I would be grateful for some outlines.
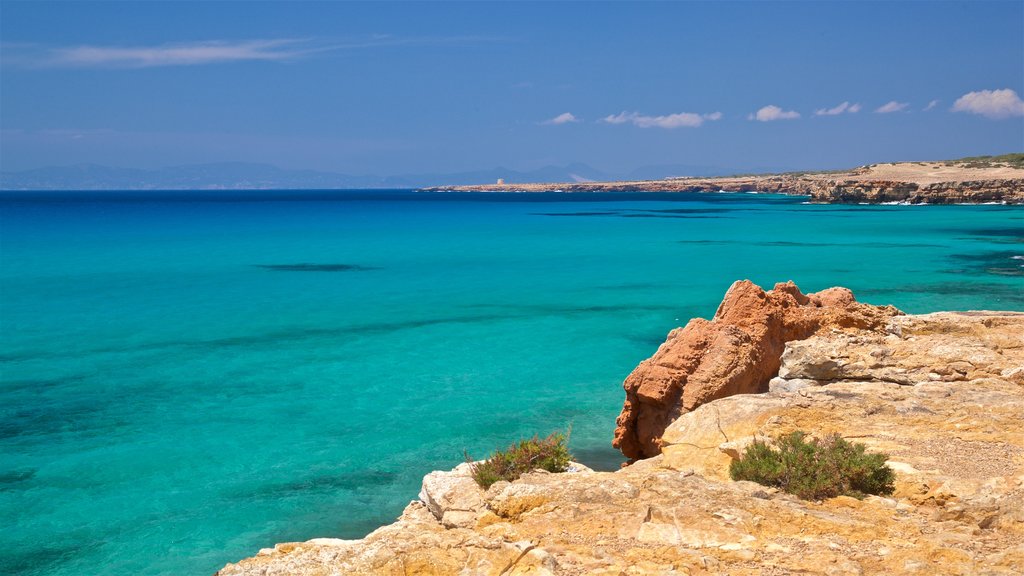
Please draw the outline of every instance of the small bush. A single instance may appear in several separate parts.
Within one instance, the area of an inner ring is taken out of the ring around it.
[[[763,485],[778,487],[803,499],[818,500],[843,495],[860,498],[868,494],[891,494],[894,490],[894,471],[885,464],[887,454],[867,454],[865,445],[849,443],[836,433],[821,440],[807,440],[804,432],[798,431],[775,439],[776,448],[757,440],[746,450],[741,458],[730,464],[730,475],[733,480],[749,480]]]
[[[542,439],[535,435],[532,439],[519,441],[513,444],[505,451],[495,451],[487,460],[473,465],[472,477],[484,490],[500,480],[513,481],[523,474],[539,468],[551,472],[565,472],[572,457],[567,447],[567,434],[556,432]],[[471,461],[467,454],[466,461]]]

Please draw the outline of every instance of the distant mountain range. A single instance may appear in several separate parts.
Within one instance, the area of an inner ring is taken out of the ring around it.
[[[393,176],[362,176],[322,171],[282,169],[268,164],[232,162],[175,166],[157,169],[119,168],[89,164],[0,172],[0,190],[149,190],[202,189],[349,189],[372,188],[414,188],[430,186],[492,184],[500,178],[511,183],[574,182],[664,178],[674,176],[713,176],[735,173],[739,170],[703,166],[677,165],[662,165],[642,167],[625,174],[614,174],[600,171],[579,162],[563,166],[548,166],[530,171],[519,171],[502,168],[454,173],[412,174]]]

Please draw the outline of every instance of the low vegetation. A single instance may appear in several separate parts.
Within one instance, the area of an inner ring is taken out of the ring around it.
[[[885,464],[887,454],[868,454],[863,444],[848,442],[836,433],[820,440],[809,439],[805,432],[798,431],[777,438],[773,444],[756,440],[739,459],[733,461],[730,466],[731,479],[753,481],[763,485],[777,487],[802,499],[817,500],[843,495],[861,498],[869,494],[882,495],[894,492],[895,472]]]
[[[944,162],[947,165],[959,165],[970,168],[983,168],[1001,166],[999,165],[1018,168],[1024,168],[1024,153],[1013,153],[996,156],[984,156],[968,157]]]
[[[565,472],[572,457],[567,447],[568,433],[555,432],[542,439],[535,435],[532,439],[522,440],[513,444],[503,451],[496,451],[486,460],[473,465],[473,478],[484,490],[500,480],[511,481],[518,479],[522,474],[538,469],[554,472]],[[471,461],[467,453],[466,460]]]

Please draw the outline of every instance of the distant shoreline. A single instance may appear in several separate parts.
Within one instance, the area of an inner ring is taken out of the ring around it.
[[[982,160],[971,159],[943,162],[906,162],[868,165],[847,171],[791,173],[703,178],[673,178],[654,180],[554,183],[502,183],[483,185],[436,186],[418,189],[423,191],[482,192],[736,192],[769,193],[809,196],[814,203],[847,203],[966,204],[1024,204],[1024,154]]]

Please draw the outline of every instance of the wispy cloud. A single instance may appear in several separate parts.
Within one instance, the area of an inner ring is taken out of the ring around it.
[[[543,121],[542,124],[549,125],[561,125],[563,124],[579,122],[579,119],[570,112],[566,112],[556,116],[553,118]]]
[[[786,111],[779,107],[774,105],[768,105],[763,107],[756,112],[748,115],[748,120],[755,120],[765,122],[780,120],[788,120],[800,118],[800,114],[792,110]]]
[[[699,127],[706,121],[715,121],[722,118],[722,112],[717,112],[702,114],[684,112],[658,116],[643,115],[637,112],[624,112],[607,116],[600,121],[611,124],[620,124],[629,123],[642,128],[649,128],[654,127],[668,129],[673,129],[683,127]]]
[[[30,59],[30,63],[46,67],[146,68],[150,67],[199,65],[246,61],[283,61],[292,60],[311,53],[330,49],[323,46],[315,46],[307,40],[291,39],[268,39],[241,41],[211,41],[165,44],[150,46],[108,46],[86,45],[46,49],[43,54]]]
[[[862,107],[859,103],[850,104],[847,100],[832,108],[823,108],[815,111],[815,115],[822,116],[828,116],[839,115],[845,113],[856,113],[860,111]]]
[[[1024,116],[1024,103],[1013,89],[1002,89],[1000,90],[984,90],[967,93],[955,101],[951,111],[964,112],[981,115],[991,119],[1002,119],[1017,116]]]
[[[940,101],[936,99],[931,101],[921,110],[925,111],[929,111],[936,107],[939,103]]]
[[[903,111],[907,109],[910,104],[905,102],[900,102],[893,100],[881,106],[874,111],[877,113],[893,113]]]
[[[30,67],[53,68],[141,68],[203,65],[250,61],[279,62],[291,61],[315,54],[337,50],[409,45],[445,45],[472,44],[497,39],[480,37],[399,37],[388,35],[373,35],[367,37],[338,41],[292,38],[236,40],[215,40],[130,46],[84,45],[53,47],[24,44],[4,44],[4,63]]]

